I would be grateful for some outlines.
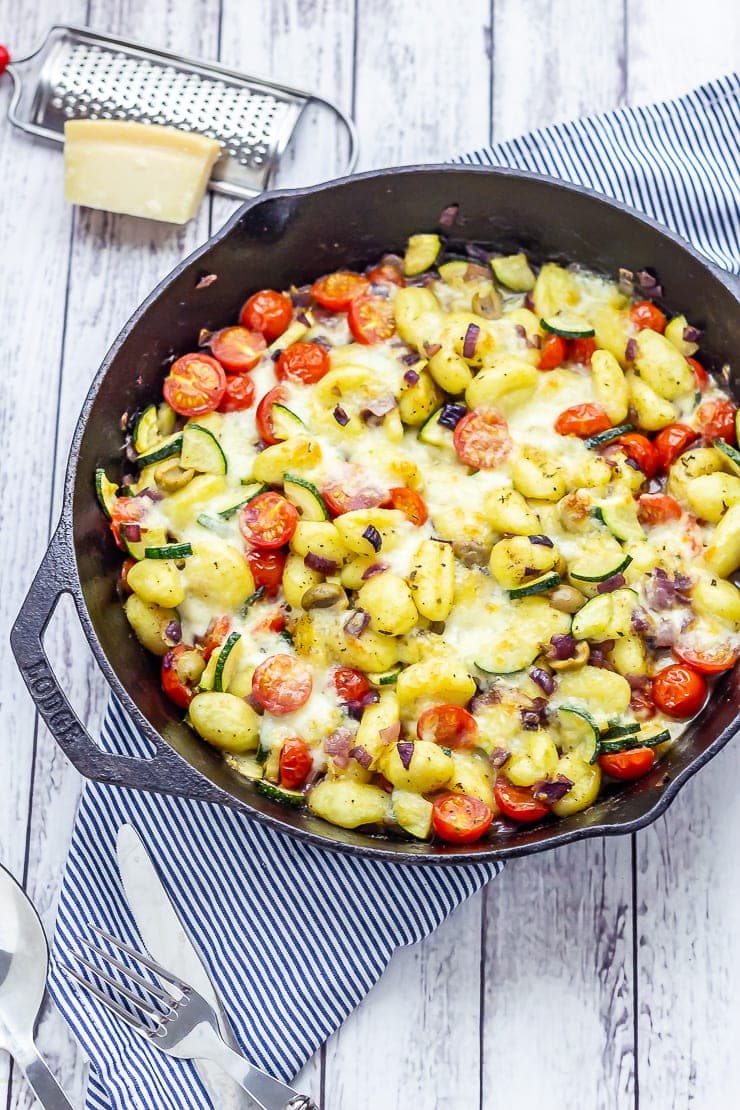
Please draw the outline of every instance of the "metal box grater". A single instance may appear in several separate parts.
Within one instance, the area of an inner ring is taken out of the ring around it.
[[[351,173],[357,161],[357,140],[353,122],[335,104],[313,94],[252,78],[231,70],[73,26],[54,25],[32,55],[6,66],[15,86],[9,109],[10,123],[28,133],[63,143],[64,122],[71,119],[112,119],[159,124],[203,134],[218,141],[223,149],[213,169],[209,185],[213,191],[243,199],[260,194],[269,183],[294,133],[304,107],[317,103],[330,111],[344,124],[348,135],[348,159],[345,173]]]

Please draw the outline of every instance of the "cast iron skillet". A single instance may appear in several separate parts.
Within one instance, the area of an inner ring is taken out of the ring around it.
[[[672,233],[629,209],[585,190],[528,173],[463,167],[436,166],[371,172],[304,190],[274,192],[244,205],[222,230],[174,270],[134,314],[108,352],[85,401],[69,455],[62,517],[11,633],[13,652],[33,699],[60,746],[82,775],[101,781],[225,804],[319,846],[420,864],[461,862],[527,854],[586,837],[634,831],[663,813],[684,782],[728,742],[738,725],[740,665],[720,682],[708,708],[657,767],[637,783],[615,789],[589,809],[564,820],[532,827],[503,827],[493,841],[460,848],[396,841],[339,829],[309,815],[287,811],[255,793],[180,721],[180,714],[161,692],[158,663],[133,638],[115,591],[120,558],[96,502],[93,480],[96,465],[121,474],[121,415],[159,397],[165,367],[171,358],[196,347],[200,329],[214,329],[234,319],[247,295],[264,286],[286,288],[341,266],[361,268],[387,250],[401,250],[409,233],[436,229],[441,210],[454,202],[461,207],[453,236],[492,245],[506,253],[524,248],[536,262],[551,258],[580,263],[614,277],[620,265],[636,271],[651,266],[664,282],[667,305],[704,329],[703,345],[717,368],[734,357],[734,393],[740,392],[740,309],[737,280],[716,269]],[[93,653],[118,699],[155,750],[151,761],[102,752],[75,715],[51,669],[42,644],[44,630],[63,591],[71,594]],[[208,273],[218,280],[198,286]]]

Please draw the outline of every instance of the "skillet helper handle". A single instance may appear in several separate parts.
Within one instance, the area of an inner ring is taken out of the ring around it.
[[[11,631],[11,647],[20,671],[38,711],[69,760],[84,777],[120,786],[130,786],[156,791],[206,797],[205,780],[195,774],[164,741],[155,742],[156,754],[151,759],[112,754],[101,749],[79,719],[54,673],[43,645],[43,635],[62,595],[70,591],[76,578],[74,559],[66,534],[66,521],[62,518],[26,596]]]

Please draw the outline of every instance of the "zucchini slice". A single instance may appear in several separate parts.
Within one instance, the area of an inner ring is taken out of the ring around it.
[[[626,635],[630,632],[632,614],[637,604],[638,598],[635,591],[627,587],[596,596],[586,602],[574,615],[571,630],[572,635],[577,639],[598,641]]]
[[[737,476],[740,476],[740,452],[736,448],[729,444],[724,439],[718,438],[713,440],[713,446],[723,454],[730,465],[731,472]]]
[[[227,690],[234,671],[236,659],[235,647],[241,638],[240,632],[232,631],[220,649],[215,669],[213,689],[217,692],[223,692]]]
[[[220,510],[217,515],[223,519],[227,520],[234,516],[241,508],[258,495],[267,491],[269,487],[265,484],[252,482],[250,478],[249,480],[243,480],[244,490],[241,492],[238,500],[232,504]]]
[[[519,253],[514,255],[491,258],[490,263],[496,280],[507,288],[515,292],[529,292],[535,287],[535,276],[524,253]]]
[[[200,473],[223,475],[227,473],[227,462],[226,457],[217,439],[209,429],[197,424],[188,424],[182,432],[181,464],[184,469],[192,469]]]
[[[146,557],[146,549],[148,545],[152,545],[167,544],[167,539],[166,532],[161,529],[141,529],[141,538],[137,541],[133,541],[126,538],[125,529],[123,525],[119,531],[120,536],[127,554],[137,560],[141,560]]]
[[[262,763],[252,754],[240,754],[224,753],[224,759],[226,763],[232,770],[246,778],[253,780],[259,780],[262,778],[264,769]]]
[[[306,795],[299,791],[290,790],[280,787],[263,779],[254,783],[257,791],[272,801],[287,807],[298,807],[303,806],[306,802]]]
[[[158,405],[157,412],[158,429],[160,437],[168,437],[174,433],[177,421],[177,415],[165,400]]]
[[[549,591],[561,584],[561,576],[556,572],[551,572],[546,573],[524,585],[510,589],[507,592],[510,599],[515,600],[544,593]]]
[[[219,515],[214,515],[206,513],[200,513],[197,517],[197,523],[206,528],[221,536],[227,536],[232,532],[224,519]]]
[[[598,758],[600,735],[598,726],[592,715],[585,709],[567,705],[562,705],[557,709],[560,732],[560,745],[564,754],[574,753],[588,763],[593,763]]]
[[[291,410],[280,403],[272,403],[271,408],[271,422],[273,435],[276,440],[286,440],[297,434],[301,434],[307,431],[306,424]]]
[[[118,486],[109,480],[103,468],[97,468],[95,472],[95,488],[98,501],[103,512],[108,519],[112,519],[112,512],[116,502]]]
[[[154,448],[160,439],[161,435],[159,426],[157,408],[154,404],[149,404],[141,413],[135,423],[132,439],[134,448],[138,455],[143,455]]]
[[[601,731],[601,741],[615,740],[627,736],[631,736],[640,731],[641,726],[638,722],[622,723],[615,721],[608,724],[605,730]]]
[[[441,240],[438,234],[416,234],[409,237],[403,263],[403,271],[406,276],[414,276],[428,270],[434,265],[441,249]]]
[[[451,430],[439,423],[439,419],[443,411],[442,407],[433,413],[422,425],[418,433],[417,438],[422,442],[428,445],[453,448],[453,434]]]
[[[592,515],[604,524],[615,538],[621,541],[628,542],[645,540],[645,533],[639,522],[637,514],[637,505],[633,498],[622,499],[605,501],[593,508]]]
[[[583,317],[575,313],[562,310],[546,318],[542,317],[540,321],[541,327],[548,332],[568,339],[587,338],[595,336],[594,327]]]
[[[141,469],[179,454],[182,447],[183,437],[183,433],[177,433],[163,440],[156,446],[144,454],[139,456],[137,460],[137,465]]]
[[[643,747],[655,747],[670,740],[671,736],[669,729],[663,729],[658,731],[632,734],[611,740],[601,739],[599,746],[599,754],[611,754]]]
[[[430,836],[433,805],[420,794],[409,790],[395,789],[391,796],[391,806],[393,815],[399,826],[405,831],[417,839],[425,840]]]
[[[144,554],[146,558],[164,560],[173,560],[186,558],[194,554],[190,542],[149,545],[144,547]]]
[[[632,557],[624,551],[615,539],[608,535],[603,535],[587,541],[569,561],[569,576],[577,581],[596,582],[604,581],[623,571],[632,562]]]
[[[591,450],[609,444],[621,436],[635,431],[635,425],[628,423],[624,423],[595,434],[583,440],[584,445]]]
[[[297,508],[302,520],[313,522],[322,521],[329,519],[329,513],[323,498],[315,485],[303,477],[286,473],[283,484],[285,497]]]
[[[366,677],[374,687],[384,687],[393,685],[397,682],[398,676],[402,668],[402,664],[397,664],[387,671],[375,673],[367,673]]]

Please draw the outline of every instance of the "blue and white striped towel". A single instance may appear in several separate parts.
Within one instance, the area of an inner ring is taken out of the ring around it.
[[[419,941],[499,870],[492,864],[431,871],[325,852],[286,837],[229,810],[190,801],[91,784],[86,787],[73,837],[61,896],[53,960],[67,963],[74,936],[92,919],[124,938],[135,938],[132,918],[124,901],[115,863],[115,836],[120,825],[127,821],[140,831],[196,943],[203,952],[248,1058],[287,1080],[358,1004],[382,973],[395,948]],[[737,75],[717,80],[673,102],[615,112],[549,128],[457,159],[468,163],[509,166],[547,173],[610,194],[670,225],[720,266],[740,272],[740,80]],[[212,1105],[196,1069],[156,1052],[85,997],[80,997],[53,966],[50,987],[56,1002],[93,1062],[87,1105],[98,1110],[206,1109]],[[145,755],[143,743],[114,703],[103,728],[102,745],[117,752]],[[253,951],[261,955],[254,963],[243,958]]]

